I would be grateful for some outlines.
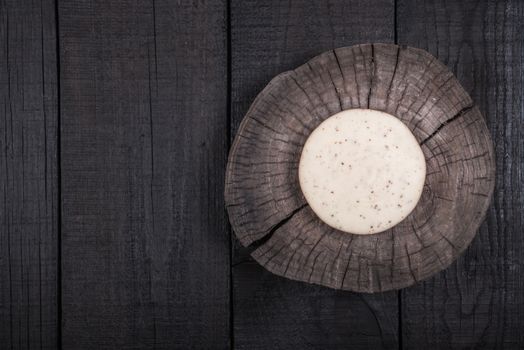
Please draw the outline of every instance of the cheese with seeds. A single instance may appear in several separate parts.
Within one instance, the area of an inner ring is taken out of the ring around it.
[[[424,185],[426,170],[425,158],[415,137],[403,122],[390,114],[370,109],[351,109],[335,114],[320,124],[311,134],[304,145],[299,166],[299,180],[302,191],[308,203],[319,218],[329,225],[339,230],[356,234],[371,234],[381,232],[396,225],[408,216],[415,207],[421,195]]]

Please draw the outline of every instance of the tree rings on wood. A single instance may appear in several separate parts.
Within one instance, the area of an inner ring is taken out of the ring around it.
[[[276,76],[256,98],[242,122],[231,149],[226,172],[225,199],[230,221],[237,238],[245,246],[254,245],[253,258],[271,272],[288,278],[345,290],[375,292],[403,288],[424,279],[449,266],[470,243],[484,218],[493,193],[495,169],[493,147],[485,121],[467,93],[447,67],[424,50],[390,44],[366,44],[341,48],[323,53],[296,69]],[[427,173],[422,196],[416,207],[407,218],[387,231],[371,235],[356,235],[336,230],[320,220],[309,207],[301,191],[298,179],[298,166],[303,145],[311,132],[325,119],[341,111],[354,108],[367,108],[386,112],[397,117],[412,131],[422,148],[426,161]]]

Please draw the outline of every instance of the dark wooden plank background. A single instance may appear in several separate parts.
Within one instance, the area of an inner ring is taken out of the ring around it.
[[[170,349],[177,347],[223,348],[229,346],[229,237],[223,202],[224,171],[227,153],[227,102],[226,5],[219,1],[202,2],[172,1],[79,1],[60,2],[59,19],[61,96],[62,232],[62,301],[63,321],[62,344],[65,349],[147,348]]]
[[[26,0],[14,1],[0,1],[0,218],[0,349],[55,349],[59,335],[58,318],[58,248],[60,235],[58,221],[59,202],[58,183],[58,104],[55,6],[52,0],[37,2]]]
[[[142,1],[106,0],[0,0],[0,288],[0,348],[13,349],[174,349],[261,349],[488,348],[520,349],[524,347],[524,226],[524,129],[524,2],[517,0],[493,1],[335,0],[328,1],[232,0]],[[483,111],[495,143],[498,170],[495,196],[488,217],[470,248],[447,271],[403,291],[370,295],[337,291],[275,277],[249,259],[250,248],[240,248],[231,234],[224,210],[223,185],[228,148],[239,123],[256,94],[274,75],[297,66],[324,50],[365,42],[395,42],[423,48],[434,54],[454,72]]]

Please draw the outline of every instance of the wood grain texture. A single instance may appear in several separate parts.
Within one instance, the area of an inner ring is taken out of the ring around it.
[[[234,346],[240,349],[264,349],[277,347],[282,349],[337,348],[396,348],[398,343],[397,334],[397,294],[393,292],[379,295],[361,295],[339,292],[312,285],[286,280],[269,273],[248,256],[252,248],[243,248],[234,240],[233,274],[234,286]],[[394,30],[393,1],[366,2],[362,1],[334,1],[328,2],[306,1],[235,1],[231,3],[232,112],[231,135],[236,135],[241,120],[255,97],[275,75],[303,64],[309,58],[334,47],[345,46],[367,41],[380,42],[392,42]],[[353,314],[363,315],[361,318],[344,317]]]
[[[524,197],[522,175],[524,168],[523,120],[524,12],[524,4],[520,1],[440,1],[428,2],[423,5],[416,1],[400,0],[398,11],[398,37],[400,43],[426,48],[453,70],[484,114],[494,141],[497,172],[494,200],[485,222],[468,250],[451,268],[423,283],[402,291],[402,338],[405,349],[456,349],[475,348],[520,349],[524,347],[524,302],[522,265],[524,261],[523,218],[522,206]]]
[[[253,252],[253,257],[271,272],[293,279],[348,290],[372,292],[402,288],[424,279],[445,268],[466,248],[474,236],[485,214],[491,198],[494,182],[493,148],[484,119],[460,84],[447,68],[423,50],[389,44],[365,44],[327,51],[294,70],[279,75],[257,97],[242,122],[232,147],[226,174],[226,203],[232,225],[238,238],[244,246],[268,236],[268,240]],[[369,108],[388,112],[403,121],[420,143],[426,159],[427,173],[423,195],[413,212],[395,227],[375,235],[352,235],[332,228],[320,220],[307,204],[300,189],[298,178],[298,165],[302,148],[311,132],[323,121],[332,115],[351,108]]]
[[[57,269],[58,219],[57,134],[57,75],[55,17],[54,1],[0,1],[0,205],[0,349],[55,349],[57,345]]]
[[[63,346],[68,349],[213,348],[229,348],[229,238],[222,195],[227,152],[226,7],[223,1],[121,1],[79,1],[59,2],[62,79],[63,259]]]

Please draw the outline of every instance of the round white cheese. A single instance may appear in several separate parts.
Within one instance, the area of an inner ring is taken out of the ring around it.
[[[311,134],[304,145],[299,166],[299,178],[301,189],[308,203],[321,220],[339,230],[356,234],[370,234],[383,231],[401,222],[415,207],[421,195],[424,185],[426,170],[425,158],[417,141],[411,132],[398,118],[383,112],[367,109],[352,109],[335,114],[320,124]]]

